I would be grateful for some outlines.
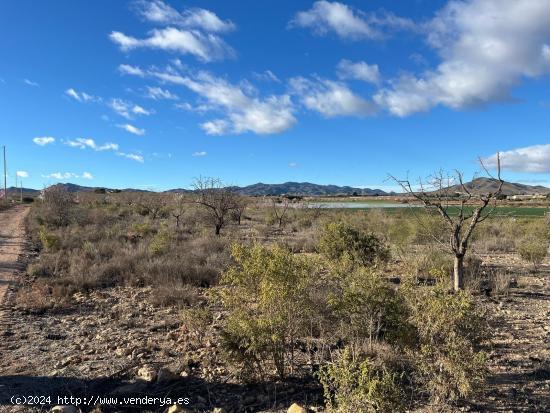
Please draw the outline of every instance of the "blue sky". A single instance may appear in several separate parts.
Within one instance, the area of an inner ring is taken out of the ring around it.
[[[504,179],[550,186],[550,3],[546,0],[392,1],[238,1],[68,1],[3,0],[0,6],[0,143],[7,146],[10,185],[18,173],[25,186],[38,188],[57,182],[73,182],[81,185],[162,189],[189,186],[198,175],[219,177],[229,184],[244,185],[260,182],[308,181],[316,183],[388,188],[387,174],[425,176],[436,170],[460,168],[469,176],[479,169],[475,160],[481,155],[491,167],[497,151],[502,153]]]

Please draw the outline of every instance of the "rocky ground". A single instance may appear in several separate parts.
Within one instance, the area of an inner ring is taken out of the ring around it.
[[[223,366],[218,345],[207,332],[199,339],[196,332],[185,327],[179,310],[174,308],[162,309],[150,304],[152,289],[115,288],[104,291],[73,295],[74,306],[45,314],[29,314],[16,309],[12,311],[10,323],[2,341],[2,356],[0,363],[0,403],[5,405],[10,394],[95,396],[151,396],[189,399],[189,408],[210,412],[222,407],[227,411],[285,411],[292,402],[309,403],[313,394],[319,394],[306,383],[270,383],[263,386],[244,386]],[[216,312],[210,329],[215,330],[218,316]],[[117,410],[104,405],[103,411]]]
[[[484,257],[484,263],[507,269],[511,273],[517,275],[517,287],[511,289],[507,295],[489,300],[489,310],[492,316],[492,325],[494,329],[493,347],[490,355],[490,372],[487,391],[473,407],[483,412],[550,412],[550,263],[548,257],[544,266],[534,275],[517,257],[508,255]]]
[[[280,412],[305,413],[304,409],[296,405],[289,410],[294,401],[314,411],[320,411],[321,397],[319,389],[314,383],[301,381],[255,385],[244,385],[225,367],[213,332],[218,328],[222,314],[215,308],[211,308],[212,318],[204,325],[190,325],[177,308],[160,308],[154,304],[154,291],[149,288],[115,288],[73,295],[69,302],[45,313],[30,313],[17,307],[16,292],[21,286],[32,281],[21,270],[31,257],[27,254],[19,259],[19,265],[13,265],[14,275],[4,306],[4,318],[0,326],[0,412],[47,411],[46,407],[18,407],[11,404],[10,396],[53,396],[52,405],[58,404],[55,396],[94,397],[150,396],[188,399],[187,411],[206,412]],[[483,256],[484,264],[506,269],[516,275],[517,285],[504,296],[480,298],[481,304],[488,307],[494,330],[493,348],[490,352],[490,372],[487,390],[481,398],[447,411],[494,412],[550,412],[550,262],[549,258],[537,274],[528,273],[524,264],[512,254]],[[84,411],[166,411],[167,407],[122,407],[106,403],[80,407]]]

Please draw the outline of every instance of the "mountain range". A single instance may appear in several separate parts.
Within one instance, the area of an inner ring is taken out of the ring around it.
[[[380,189],[356,188],[348,186],[326,185],[322,185],[305,182],[288,182],[280,184],[272,184],[258,183],[242,187],[236,186],[230,188],[243,195],[252,196],[265,196],[270,195],[275,196],[284,195],[317,196],[358,195],[380,196],[387,195],[397,195],[394,193],[388,193]],[[504,182],[502,190],[503,195],[515,195],[550,194],[550,188],[538,185],[534,186],[518,183]],[[465,184],[469,191],[478,192],[488,192],[496,190],[498,186],[498,180],[489,178],[477,178]],[[59,183],[63,186],[70,192],[83,192],[96,190],[98,187],[81,186],[73,183]],[[23,196],[30,196],[37,195],[40,191],[35,189],[27,188],[23,188]],[[192,190],[180,188],[163,191],[167,193],[183,193],[192,192]],[[120,191],[124,192],[148,192],[140,189],[127,188]],[[454,191],[460,192],[462,190],[458,184],[450,188]],[[19,188],[10,187],[7,191],[19,193]]]

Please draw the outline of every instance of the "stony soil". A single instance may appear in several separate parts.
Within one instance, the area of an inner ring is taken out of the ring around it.
[[[181,397],[190,399],[189,408],[204,412],[247,412],[284,412],[295,401],[319,411],[320,399],[319,389],[312,383],[301,381],[282,383],[274,382],[262,385],[244,385],[224,367],[219,347],[212,334],[218,327],[222,314],[213,307],[213,321],[204,331],[194,330],[183,322],[180,308],[160,308],[152,304],[154,291],[149,288],[115,288],[73,296],[70,303],[41,314],[31,314],[16,307],[16,288],[32,281],[14,264],[9,276],[17,281],[4,302],[5,313],[0,332],[0,412],[23,411],[46,411],[46,408],[14,407],[9,400],[12,395],[134,396]],[[550,259],[536,275],[527,272],[525,265],[511,254],[482,257],[485,264],[505,268],[517,275],[517,287],[511,289],[507,296],[480,298],[480,305],[486,305],[492,317],[494,337],[490,358],[490,372],[487,389],[484,396],[449,411],[510,412],[550,412]],[[103,405],[84,407],[83,411],[162,411],[166,408],[123,408]],[[1,213],[0,222],[12,222],[14,215],[6,219]],[[19,261],[33,258],[20,256]]]

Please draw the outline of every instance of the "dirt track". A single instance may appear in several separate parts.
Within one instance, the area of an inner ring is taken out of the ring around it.
[[[25,241],[24,226],[23,222],[29,208],[25,206],[16,206],[5,211],[0,212],[0,330],[5,315],[3,303],[10,284],[13,280],[14,272],[21,269],[22,266],[18,259],[23,251]]]

